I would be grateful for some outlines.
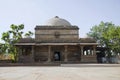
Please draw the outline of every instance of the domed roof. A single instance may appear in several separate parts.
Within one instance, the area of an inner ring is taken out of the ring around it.
[[[45,25],[52,26],[71,26],[71,25],[67,20],[60,18],[57,16],[55,16],[55,17],[48,20],[45,24]]]

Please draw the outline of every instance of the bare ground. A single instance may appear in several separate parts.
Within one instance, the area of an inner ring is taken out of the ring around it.
[[[46,65],[46,67],[42,66],[43,67],[37,66],[33,66],[35,67],[30,66],[29,68],[29,66],[23,67],[22,66],[18,67],[19,66],[15,67],[0,67],[0,80],[120,80],[120,65],[118,64],[117,63],[115,67],[114,65],[109,66],[105,66],[103,65],[105,64],[101,64],[104,66],[94,66],[93,67],[90,65],[84,64],[86,65],[81,66],[80,64],[64,64],[60,66],[47,67]],[[92,65],[94,65],[93,63]]]

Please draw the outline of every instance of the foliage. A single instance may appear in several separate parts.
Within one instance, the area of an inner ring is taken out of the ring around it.
[[[87,33],[88,36],[93,38],[99,43],[101,44],[98,46],[105,46],[106,41],[105,43],[106,39],[105,41],[102,35],[104,31],[105,32],[107,30],[106,25],[104,22],[102,22],[98,25],[96,25],[91,28],[89,33]]]
[[[113,26],[109,27],[109,28],[105,33],[104,31],[103,36],[108,42],[108,46],[109,46],[112,51],[113,49],[113,52],[118,53],[120,52],[120,26]]]
[[[2,47],[1,50],[2,54],[3,53],[13,54],[14,56],[15,61],[17,57],[16,58],[17,54],[17,48],[13,45],[17,42],[19,42],[17,41],[23,37],[23,33],[24,25],[23,24],[19,25],[15,25],[13,24],[9,27],[12,28],[8,31],[7,32],[3,32],[1,40],[2,39],[5,43],[0,47]],[[29,31],[28,34],[29,34],[33,33]],[[30,34],[30,36],[31,36],[31,35]]]
[[[14,55],[12,54],[0,54],[0,60],[14,60]]]
[[[87,33],[88,36],[93,38],[99,43],[101,44],[99,46],[108,48],[109,50],[110,53],[111,51],[115,53],[120,53],[120,32],[119,34],[120,30],[120,26],[117,26],[113,24],[110,22],[105,22],[107,23],[102,22],[98,25],[96,25],[91,28],[89,33]]]
[[[24,36],[26,37],[29,37],[33,35],[33,32],[29,31],[27,33],[26,32]]]

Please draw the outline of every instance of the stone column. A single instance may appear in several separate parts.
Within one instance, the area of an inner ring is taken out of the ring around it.
[[[48,62],[51,62],[51,46],[49,44],[48,49]]]
[[[17,54],[18,52],[17,57],[17,61],[19,61],[20,55],[20,47],[17,47],[17,52],[18,50]]]
[[[83,57],[84,55],[83,50],[84,46],[80,46],[81,50],[81,57],[80,55],[81,59],[81,63],[83,61]]]
[[[83,55],[83,47],[85,46],[81,46],[81,55]]]
[[[34,46],[32,46],[32,52],[31,57],[32,55],[32,60],[34,63]]]
[[[64,57],[64,61],[67,62],[68,60],[67,54],[68,56],[67,50],[67,46],[64,46],[65,50],[65,51],[64,55],[65,53]]]
[[[23,49],[21,45],[18,49],[19,50],[18,55],[18,62],[22,62],[22,60],[23,54],[22,56],[23,52]]]
[[[21,46],[19,49],[20,53],[19,51],[19,56],[22,56],[23,52],[23,50]]]
[[[92,50],[92,48],[90,48],[90,55],[93,55]]]
[[[96,46],[93,46],[93,55],[96,55]]]
[[[97,60],[96,51],[96,46],[93,46],[93,56],[92,54],[93,58],[93,62],[95,62],[96,64]]]

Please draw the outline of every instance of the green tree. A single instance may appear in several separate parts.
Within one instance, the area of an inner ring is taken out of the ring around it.
[[[94,38],[99,44],[99,46],[104,47],[102,46],[107,46],[106,40],[105,39],[102,34],[104,33],[102,32],[106,32],[108,27],[107,26],[108,23],[101,22],[99,25],[96,25],[91,28],[89,33],[87,33],[87,36]]]
[[[89,33],[87,33],[88,36],[94,38],[100,45],[99,46],[108,48],[108,51],[111,56],[110,52],[111,53],[112,50],[114,53],[119,53],[120,51],[120,32],[119,34],[120,30],[120,27],[113,24],[111,23],[113,22],[105,22],[107,23],[102,22],[98,25],[96,25],[91,28]]]
[[[3,46],[2,44],[2,49],[3,53],[7,53],[15,55],[14,56],[15,61],[16,61],[17,55],[17,49],[14,45],[17,41],[18,43],[18,40],[22,38],[23,34],[24,25],[23,24],[19,25],[15,25],[13,23],[10,27],[10,30],[6,32],[3,32],[2,37],[1,39],[5,42]],[[29,32],[30,32],[30,31],[29,30]],[[31,33],[32,33],[32,32],[31,31]]]
[[[24,36],[26,37],[30,37],[33,36],[33,32],[29,31],[27,33],[26,32]]]
[[[120,26],[113,26],[109,27],[109,29],[105,32],[103,33],[103,37],[107,40],[108,43],[107,43],[111,50],[115,53],[119,53],[120,51]]]

